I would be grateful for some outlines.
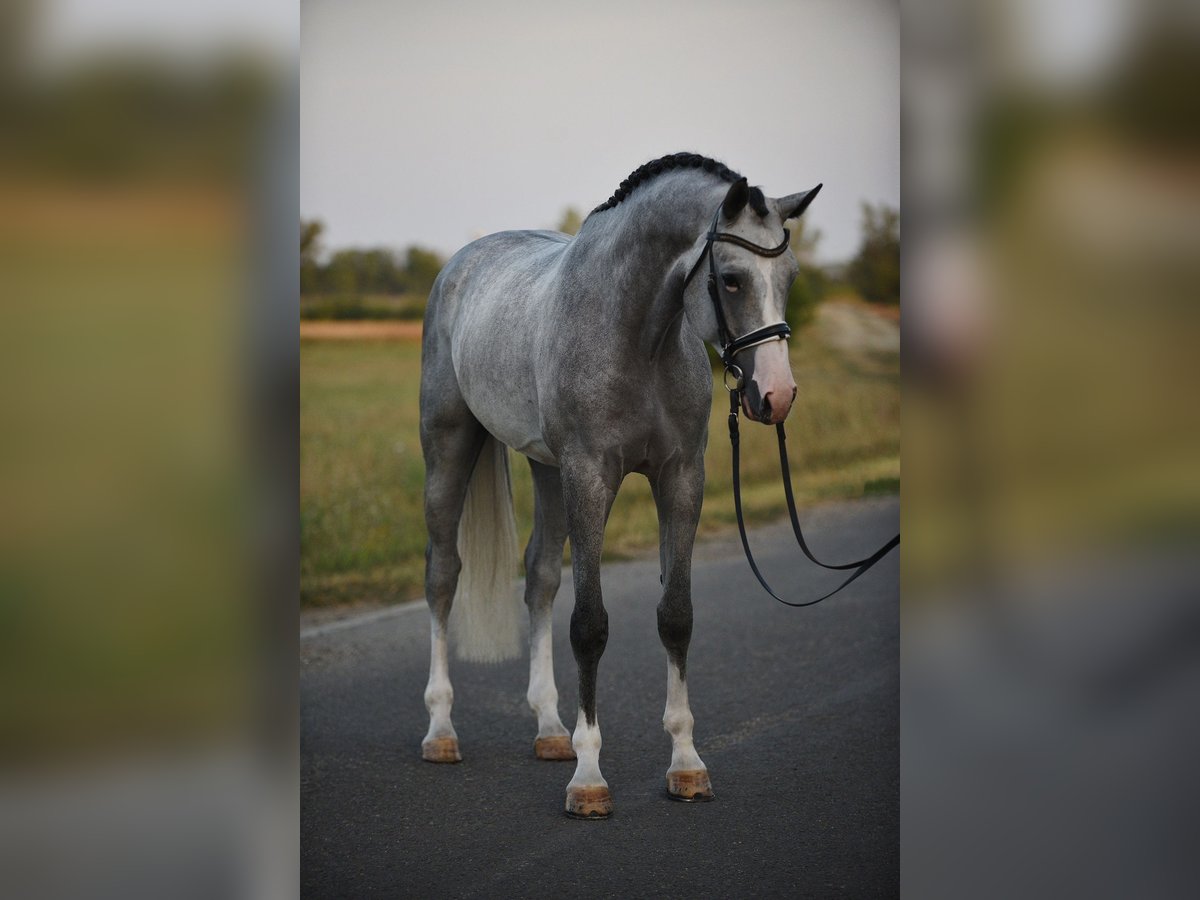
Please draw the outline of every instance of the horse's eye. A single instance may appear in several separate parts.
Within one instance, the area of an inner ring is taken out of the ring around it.
[[[737,278],[731,275],[723,275],[723,284],[727,291],[732,292],[737,292],[740,288],[740,284]]]

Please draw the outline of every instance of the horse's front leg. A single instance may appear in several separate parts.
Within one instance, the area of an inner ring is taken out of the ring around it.
[[[672,739],[672,758],[667,773],[667,791],[672,798],[687,801],[711,800],[713,795],[707,769],[696,751],[693,740],[693,716],[690,710],[687,685],[687,654],[692,631],[691,558],[703,497],[704,474],[702,454],[695,459],[672,465],[657,474],[652,483],[660,521],[663,594],[657,610],[659,634],[668,656],[667,700],[663,720],[664,728]]]
[[[598,665],[606,645],[608,634],[608,617],[602,601],[600,578],[600,564],[605,524],[620,482],[619,473],[605,472],[601,466],[589,460],[574,463],[565,459],[561,468],[564,503],[571,543],[575,596],[575,604],[570,623],[570,638],[579,673],[579,710],[572,742],[577,761],[576,771],[568,785],[565,805],[568,815],[583,818],[602,818],[611,814],[613,806],[607,783],[600,771],[599,758],[601,739],[596,707],[596,684]]]

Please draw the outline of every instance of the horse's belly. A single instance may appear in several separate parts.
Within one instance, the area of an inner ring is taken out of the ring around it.
[[[509,447],[538,462],[548,465],[558,466],[557,459],[545,444],[538,425],[507,414],[493,405],[481,408],[478,412],[473,404],[472,409],[487,431]]]
[[[473,267],[472,274],[457,286],[455,318],[450,333],[452,359],[458,386],[472,413],[494,437],[521,453],[543,464],[558,465],[544,438],[534,370],[545,351],[538,338],[538,327],[545,317],[545,273],[563,245],[561,241],[547,241],[546,237],[502,234],[481,243],[480,252],[486,257]],[[500,250],[488,250],[494,244]]]
[[[489,433],[508,446],[541,463],[558,466],[557,460],[544,441],[536,393],[528,366],[516,364],[517,355],[508,355],[507,361],[485,353],[474,353],[461,349],[455,358],[455,367],[460,389],[471,411]]]

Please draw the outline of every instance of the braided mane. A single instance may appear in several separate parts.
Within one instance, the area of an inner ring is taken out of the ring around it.
[[[591,211],[588,216],[613,208],[623,201],[638,186],[652,179],[661,173],[677,169],[701,169],[731,183],[742,177],[723,164],[712,159],[693,153],[674,153],[646,163],[635,170],[623,181],[609,199]]]

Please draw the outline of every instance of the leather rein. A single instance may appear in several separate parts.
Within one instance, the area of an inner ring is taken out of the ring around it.
[[[739,415],[744,387],[743,372],[734,361],[737,353],[770,341],[788,339],[792,331],[785,321],[768,325],[736,338],[730,332],[720,300],[717,269],[712,249],[714,242],[728,242],[764,257],[778,257],[788,249],[791,235],[785,227],[783,241],[775,247],[762,247],[738,236],[717,231],[720,212],[719,207],[705,238],[705,248],[684,279],[684,290],[707,256],[709,269],[707,287],[714,309],[722,351],[721,357],[724,368],[724,383],[730,398],[728,422],[732,451],[732,479],[735,509],[741,540],[747,560],[756,578],[767,593],[780,603],[795,608],[812,606],[834,595],[861,576],[900,543],[899,533],[870,556],[853,562],[835,565],[823,563],[812,553],[803,536],[794,499],[783,422],[776,424],[781,473],[790,520],[795,538],[804,555],[817,566],[832,570],[854,570],[838,587],[816,599],[801,602],[789,601],[779,596],[770,586],[757,566],[748,541],[741,503]],[[733,387],[729,382],[729,375],[734,376]]]

